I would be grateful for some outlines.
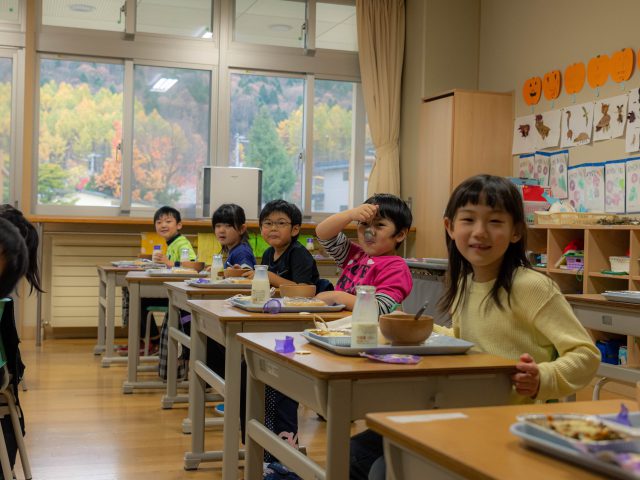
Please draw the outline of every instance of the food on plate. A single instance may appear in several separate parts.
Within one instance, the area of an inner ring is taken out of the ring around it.
[[[534,420],[528,420],[541,426],[546,427],[556,432],[561,435],[584,442],[596,442],[605,441],[628,440],[630,436],[620,431],[616,430],[596,419],[592,418],[569,417],[548,415]]]
[[[237,278],[227,278],[227,280],[229,283],[238,284],[251,284],[252,282],[252,280],[247,278],[239,278],[235,277]]]
[[[197,275],[198,272],[196,270],[188,268],[174,267],[176,268],[171,269],[171,273],[180,274],[190,274]]]
[[[350,332],[346,330],[332,330],[314,329],[310,329],[306,331],[317,336],[328,337],[350,337]]]
[[[327,304],[323,301],[319,299],[315,298],[295,297],[286,297],[282,300],[285,306],[307,307],[316,306],[326,306]]]

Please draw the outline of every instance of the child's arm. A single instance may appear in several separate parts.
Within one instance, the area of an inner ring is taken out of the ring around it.
[[[351,310],[352,311],[355,305],[356,296],[342,291],[326,291],[320,293],[316,295],[316,298],[322,300],[329,305],[338,304],[344,304],[347,310]]]
[[[337,236],[347,225],[353,221],[358,222],[369,222],[375,218],[378,212],[378,206],[370,204],[363,204],[352,209],[332,215],[321,222],[316,228],[316,234],[319,240],[328,240]]]
[[[534,359],[527,353],[525,353],[520,356],[519,362],[516,366],[518,373],[512,375],[511,379],[517,393],[523,396],[534,398],[537,396],[540,386],[540,373],[539,368]]]
[[[267,272],[269,280],[270,285],[274,287],[279,287],[283,284],[290,284],[294,282],[292,280],[286,279],[274,273],[269,271]],[[254,270],[250,270],[242,275],[244,278],[253,279],[255,272]]]

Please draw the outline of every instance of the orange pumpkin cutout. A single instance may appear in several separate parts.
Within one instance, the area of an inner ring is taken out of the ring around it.
[[[542,88],[544,95],[547,100],[552,100],[557,99],[559,95],[561,90],[561,74],[559,70],[553,70],[555,71],[548,72],[544,75],[542,84]]]
[[[538,103],[540,99],[542,83],[540,77],[533,77],[526,80],[523,86],[522,92],[524,100],[527,105],[534,105]]]
[[[634,52],[630,47],[614,52],[610,60],[610,73],[612,80],[618,83],[626,81],[630,78],[633,71],[634,61]]]
[[[565,69],[564,80],[565,89],[567,94],[575,94],[579,93],[582,89],[584,85],[586,72],[584,63],[580,62],[571,65]]]
[[[597,88],[602,86],[608,81],[610,61],[608,55],[604,54],[592,58],[589,62],[587,68],[587,80],[591,88]]]

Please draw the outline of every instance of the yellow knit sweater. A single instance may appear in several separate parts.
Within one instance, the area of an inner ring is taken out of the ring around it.
[[[464,303],[453,315],[452,329],[436,326],[433,331],[473,342],[477,350],[516,360],[524,353],[530,353],[540,368],[540,388],[535,400],[542,401],[566,396],[586,386],[595,374],[600,362],[600,353],[585,330],[581,325],[555,283],[547,277],[531,269],[520,268],[515,272],[510,305],[504,290],[499,293],[504,310],[500,309],[487,297],[495,281],[479,283],[469,278],[467,297]],[[512,403],[529,403],[531,399],[517,395],[514,390]]]

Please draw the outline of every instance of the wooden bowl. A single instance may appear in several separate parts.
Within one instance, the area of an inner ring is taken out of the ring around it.
[[[284,284],[279,287],[281,297],[301,297],[310,298],[315,296],[316,292],[316,286],[307,284],[295,284]]]
[[[418,345],[424,342],[431,334],[433,330],[433,317],[425,315],[415,320],[413,314],[398,313],[382,315],[379,318],[379,325],[382,335],[394,345]]]
[[[224,271],[224,276],[225,278],[236,277],[241,277],[246,273],[250,271],[251,271],[251,269],[245,268],[226,268]]]
[[[199,272],[203,270],[205,266],[205,262],[193,261],[186,261],[180,263],[180,267],[187,269],[192,269],[196,271],[197,272]]]

